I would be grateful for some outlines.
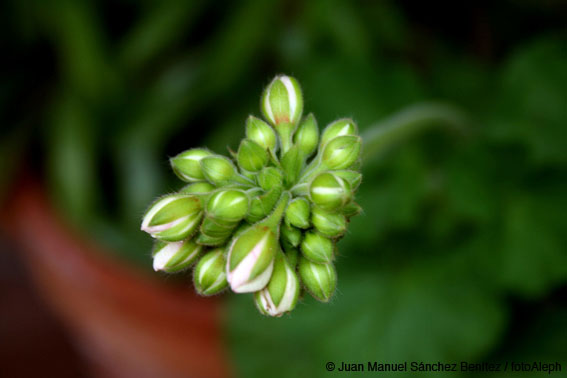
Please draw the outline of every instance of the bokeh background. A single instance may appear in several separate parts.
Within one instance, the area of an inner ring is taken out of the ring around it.
[[[66,309],[92,295],[107,299],[127,285],[119,310],[127,308],[132,293],[152,291],[155,287],[206,307],[202,316],[216,330],[207,336],[219,343],[218,359],[205,360],[217,367],[161,373],[170,376],[323,377],[334,375],[325,371],[325,362],[560,361],[567,371],[567,59],[566,4],[559,0],[473,1],[340,1],[336,0],[211,2],[196,0],[130,1],[10,0],[0,4],[0,38],[3,52],[0,93],[0,192],[2,207],[0,317],[0,375],[8,377],[136,376],[117,355],[113,372],[92,368],[109,342],[101,341],[94,350],[81,328],[104,324],[89,315],[103,310],[100,303],[71,317]],[[247,114],[258,115],[261,90],[277,72],[295,75],[303,86],[306,111],[316,114],[320,127],[339,117],[350,116],[357,121],[362,132],[416,106],[442,104],[462,114],[465,132],[454,133],[437,126],[405,139],[367,161],[358,198],[366,213],[353,219],[348,234],[339,245],[337,294],[329,305],[305,299],[290,316],[272,320],[257,314],[250,296],[230,294],[202,301],[193,297],[189,274],[171,278],[151,273],[150,239],[138,229],[142,212],[155,196],[181,187],[168,166],[167,157],[202,144],[222,154],[239,144]],[[144,284],[114,282],[116,289],[89,280],[100,291],[76,296],[44,286],[54,279],[40,274],[61,265],[69,286],[85,284],[71,264],[82,248],[61,255],[64,244],[53,244],[52,224],[56,223],[89,247],[88,259],[104,259],[104,271],[133,273]],[[194,337],[176,307],[155,305],[156,295],[147,302],[157,322],[167,318],[173,331],[154,332],[147,340],[159,344],[178,327],[184,339]],[[126,316],[132,337],[144,334],[143,306]],[[139,368],[160,366],[157,352],[138,361]],[[54,219],[33,211],[37,200]],[[139,348],[124,335],[121,349]],[[192,351],[176,350],[191,361]],[[473,373],[450,373],[454,376],[477,376]]]

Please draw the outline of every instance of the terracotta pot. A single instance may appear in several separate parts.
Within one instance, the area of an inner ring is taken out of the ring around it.
[[[220,304],[217,298],[200,298],[189,288],[166,284],[157,277],[140,271],[112,258],[110,254],[76,234],[56,216],[40,184],[36,180],[26,179],[18,183],[4,210],[2,226],[26,252],[24,258],[40,292],[56,313],[68,327],[76,345],[91,364],[94,376],[115,377],[225,377],[229,375],[220,330]]]

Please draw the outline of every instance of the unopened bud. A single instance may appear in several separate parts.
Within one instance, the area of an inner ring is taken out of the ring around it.
[[[354,202],[351,202],[341,209],[342,214],[346,216],[344,217],[350,218],[359,214],[362,212],[362,208],[358,204]]]
[[[290,246],[286,247],[284,245],[284,249],[287,261],[290,267],[295,270],[296,265],[297,267],[297,262],[300,254],[298,249]]]
[[[309,201],[304,198],[299,197],[293,200],[289,203],[285,213],[285,221],[286,223],[295,227],[305,229],[310,227],[310,223],[309,219],[310,213],[310,206]]]
[[[279,245],[276,233],[268,226],[258,224],[252,226],[238,236],[234,238],[230,245],[229,250],[227,268],[227,278],[233,291],[238,293],[249,292],[254,292],[263,289],[268,282],[271,276],[273,268],[274,258],[279,248]]]
[[[197,182],[188,185],[182,188],[180,191],[181,194],[206,194],[211,192],[216,189],[213,185],[207,182]]]
[[[213,218],[206,216],[202,223],[200,228],[201,234],[216,239],[222,239],[216,242],[224,241],[231,235],[233,230],[236,226],[236,222],[216,222]],[[210,242],[205,245],[211,245]]]
[[[236,223],[243,219],[248,211],[249,202],[248,197],[243,191],[230,189],[228,190],[220,190],[211,195],[207,203],[206,208],[207,216],[212,218],[221,223],[229,222],[230,223]]]
[[[264,218],[271,212],[274,206],[279,198],[281,194],[281,188],[276,187],[259,196],[252,197],[249,211],[246,217],[246,221],[249,223],[255,223]]]
[[[293,310],[297,302],[300,287],[297,275],[288,263],[283,253],[279,252],[276,256],[272,275],[269,282],[265,288],[255,293],[254,298],[257,308],[263,314],[278,317],[289,311]]]
[[[189,267],[197,258],[204,248],[197,244],[192,240],[186,240],[171,243],[157,242],[154,248],[153,255],[153,267],[155,271],[163,271],[169,273],[173,273],[181,271]]]
[[[298,247],[300,243],[302,238],[302,234],[301,230],[298,229],[285,223],[281,225],[281,231],[280,229],[282,239],[288,242],[291,246],[296,247]]]
[[[277,142],[276,132],[266,123],[262,120],[251,115],[246,122],[246,137],[251,140],[255,142],[263,148],[267,150],[268,149],[275,151]]]
[[[230,182],[236,174],[236,169],[232,162],[226,157],[218,155],[214,155],[212,156],[204,157],[200,162],[203,174],[207,181],[216,186],[223,186]]]
[[[299,148],[301,152],[305,157],[309,157],[316,149],[319,142],[319,130],[315,118],[313,114],[309,114],[302,122],[299,126],[294,135],[294,142]]]
[[[280,169],[273,167],[264,167],[257,177],[258,183],[262,189],[267,191],[273,188],[281,187],[283,180],[283,173]]]
[[[208,296],[216,294],[220,292],[228,286],[225,269],[226,263],[224,253],[224,249],[220,248],[212,250],[203,256],[196,265],[193,276],[194,285],[197,292],[201,295]]]
[[[178,241],[189,237],[193,232],[197,230],[203,214],[201,203],[198,197],[183,195],[170,195],[161,198],[152,204],[143,219],[141,229],[149,234],[153,237],[165,241]]]
[[[199,148],[198,148],[185,151],[170,159],[170,163],[175,173],[181,180],[189,182],[203,180],[205,178],[202,171],[200,163],[201,159],[212,154],[210,151]]]
[[[303,109],[303,98],[299,84],[295,78],[283,75],[275,77],[271,83],[266,88],[263,93],[261,107],[265,118],[274,126],[283,123],[297,124],[301,116]]]
[[[326,210],[334,210],[342,207],[351,200],[352,196],[351,186],[350,186],[349,182],[329,172],[319,174],[311,183],[310,188],[310,197],[313,203]]]
[[[326,263],[331,262],[333,258],[334,246],[334,242],[328,238],[316,232],[310,231],[305,234],[305,235],[303,240],[301,244],[301,249],[303,256],[304,256],[311,261],[317,263]]]
[[[226,236],[226,235],[219,237],[210,236],[202,232],[200,232],[197,236],[195,241],[199,244],[204,246],[215,247],[221,246],[225,244],[227,240],[230,235]]]
[[[337,170],[332,173],[346,180],[350,183],[352,190],[355,191],[357,190],[360,184],[362,179],[362,175],[361,173],[354,170]]]
[[[329,169],[338,170],[348,168],[358,160],[361,148],[361,138],[357,136],[339,136],[329,141],[324,147],[321,159],[322,164]]]
[[[333,139],[339,136],[354,135],[354,136],[358,135],[358,130],[356,125],[353,120],[344,118],[337,120],[327,126],[322,132],[320,144],[323,146]]]
[[[244,139],[241,143],[238,152],[237,157],[238,165],[245,170],[251,172],[256,172],[260,170],[267,164],[269,159],[268,152],[261,146],[255,142],[249,139]]]
[[[336,286],[337,278],[335,269],[332,263],[319,264],[311,261],[304,257],[300,257],[298,270],[301,279],[305,287],[315,299],[324,302],[328,302],[334,293]]]
[[[311,217],[312,223],[317,231],[323,235],[330,238],[336,238],[341,236],[345,233],[346,229],[346,219],[344,215],[339,213],[335,213],[324,210],[318,207],[312,207],[312,215]]]

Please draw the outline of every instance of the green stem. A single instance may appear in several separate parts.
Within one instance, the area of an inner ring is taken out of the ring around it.
[[[470,122],[466,116],[458,109],[449,105],[441,103],[424,103],[411,106],[405,109],[391,117],[372,125],[363,133],[362,137],[364,144],[362,159],[366,161],[378,155],[398,143],[411,137],[428,128],[439,126],[448,127],[457,131],[463,135]]]

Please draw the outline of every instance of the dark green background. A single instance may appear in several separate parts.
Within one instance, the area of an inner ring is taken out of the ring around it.
[[[3,54],[0,95],[2,185],[4,189],[22,168],[42,176],[56,205],[87,234],[147,270],[150,266],[150,238],[138,231],[141,214],[154,196],[180,187],[168,166],[167,157],[191,147],[204,145],[220,153],[239,144],[247,114],[260,115],[258,104],[262,89],[277,72],[295,75],[303,86],[306,111],[315,113],[321,127],[338,117],[353,116],[362,131],[413,104],[438,101],[460,109],[468,118],[466,134],[458,135],[434,128],[395,146],[366,163],[358,199],[366,212],[352,220],[347,237],[339,245],[337,293],[329,305],[305,299],[290,316],[272,320],[258,315],[250,296],[228,294],[225,309],[226,332],[237,371],[244,377],[327,376],[325,362],[478,361],[562,361],[565,367],[567,346],[567,52],[564,3],[557,1],[434,2],[354,1],[271,1],[251,0],[231,3],[196,1],[21,1],[5,1],[0,7]]]

